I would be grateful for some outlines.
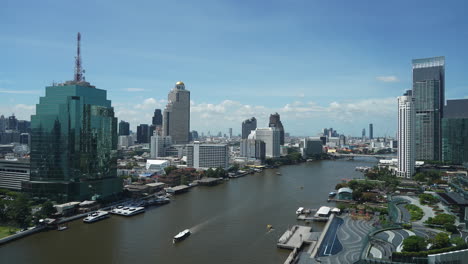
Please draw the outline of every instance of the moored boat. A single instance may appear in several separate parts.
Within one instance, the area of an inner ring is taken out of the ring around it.
[[[97,211],[95,212],[90,214],[89,213],[87,217],[83,219],[83,222],[87,223],[91,223],[108,218],[110,216],[108,211]]]

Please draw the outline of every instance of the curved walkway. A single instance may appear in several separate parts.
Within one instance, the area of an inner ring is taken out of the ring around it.
[[[421,225],[430,217],[435,217],[435,214],[432,208],[426,205],[422,205],[419,201],[419,199],[413,197],[407,196],[396,196],[399,198],[404,199],[415,205],[419,207],[423,210],[424,214],[424,216],[420,220],[412,222],[414,223],[421,224]]]

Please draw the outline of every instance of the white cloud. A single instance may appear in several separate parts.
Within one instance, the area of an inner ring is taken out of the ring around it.
[[[41,92],[38,90],[12,90],[4,89],[0,89],[0,93],[15,94],[38,94]]]
[[[395,76],[377,76],[376,79],[383,82],[399,82],[399,79]]]
[[[11,116],[9,115],[13,114],[20,120],[30,120],[30,116],[34,114],[35,114],[35,110],[36,106],[34,105],[17,104],[15,105],[0,105],[0,114],[2,114],[6,116]]]
[[[232,100],[224,100],[218,103],[198,103],[191,100],[191,129],[205,132],[209,130],[213,132],[226,131],[229,127],[234,128],[234,133],[239,133],[241,121],[253,116],[257,118],[259,127],[264,127],[268,125],[268,119],[270,114],[277,112],[281,115],[281,119],[288,131],[296,135],[312,135],[321,128],[333,125],[339,127],[341,133],[349,133],[353,131],[358,131],[372,122],[382,129],[385,125],[390,134],[395,129],[393,123],[396,123],[397,98],[384,98],[367,99],[352,101],[335,101],[328,104],[322,104],[312,101],[296,101],[277,107],[269,107],[262,105],[251,105]],[[155,108],[164,109],[166,101],[153,98],[148,98],[137,104],[118,103],[114,105],[118,119],[130,122],[133,130],[139,124],[149,124]]]
[[[126,88],[122,90],[125,90],[123,91],[134,92],[141,92],[146,90],[143,88]]]

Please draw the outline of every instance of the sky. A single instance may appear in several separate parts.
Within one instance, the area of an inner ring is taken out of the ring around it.
[[[112,102],[118,119],[130,122],[133,131],[139,123],[150,123],[154,108],[163,108],[167,102],[167,95],[177,81],[183,81],[191,94],[191,130],[228,133],[228,128],[233,128],[234,134],[240,134],[242,121],[253,116],[257,118],[259,127],[267,127],[269,114],[278,112],[287,133],[298,136],[314,136],[325,127],[332,127],[342,134],[359,136],[369,123],[374,123],[374,136],[395,136],[397,122],[397,97],[412,86],[411,59],[438,56],[446,56],[446,99],[468,98],[468,39],[468,1],[359,1],[317,1],[307,0],[275,1],[216,0],[184,1],[124,1],[96,0],[92,1],[44,0],[40,1],[2,0],[0,7],[0,114],[9,115],[13,113],[20,119],[29,119],[47,86],[54,82],[63,82],[73,78],[77,31],[82,34],[82,59],[87,81],[99,88],[107,90],[107,96]]]

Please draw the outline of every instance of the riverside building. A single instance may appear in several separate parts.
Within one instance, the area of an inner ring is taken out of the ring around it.
[[[173,144],[185,144],[189,143],[190,119],[190,91],[186,90],[183,82],[180,81],[176,83],[174,88],[169,92],[168,97],[168,103],[165,108],[163,114],[163,136],[171,136]]]
[[[24,181],[22,187],[34,196],[45,197],[58,201],[83,200],[92,198],[91,196],[104,198],[114,196],[122,191],[122,180],[117,177],[117,119],[114,115],[114,110],[105,90],[99,89],[85,81],[81,67],[80,48],[80,34],[78,33],[78,53],[76,59],[74,80],[46,87],[45,96],[40,98],[39,104],[36,105],[36,114],[31,116],[31,176],[30,181]]]

